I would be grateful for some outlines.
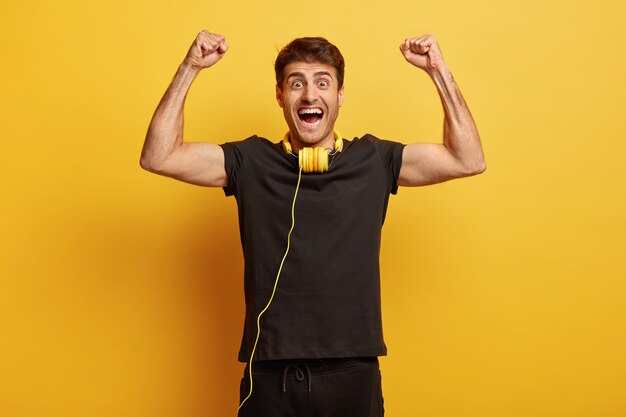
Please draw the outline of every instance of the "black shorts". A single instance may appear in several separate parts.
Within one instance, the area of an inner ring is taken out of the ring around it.
[[[380,371],[377,357],[367,358],[264,361],[254,362],[252,367],[253,385],[252,395],[239,410],[238,417],[382,417],[384,413]],[[240,387],[240,402],[248,396],[250,388],[248,368],[246,366]]]

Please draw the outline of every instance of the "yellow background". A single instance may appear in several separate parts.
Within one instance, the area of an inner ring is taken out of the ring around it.
[[[194,186],[141,171],[138,160],[151,115],[198,31],[205,29],[224,34],[232,47],[223,61],[194,80],[185,108],[185,140],[221,143],[255,133],[278,140],[286,128],[274,96],[273,62],[278,48],[297,36],[324,35],[340,47],[346,59],[346,100],[336,127],[349,138],[369,132],[391,140],[441,142],[443,113],[434,85],[424,73],[405,62],[397,47],[407,37],[433,32],[479,127],[488,165],[485,174],[431,186],[400,190],[391,200],[383,235],[383,316],[389,356],[381,360],[386,411],[388,416],[457,417],[626,417],[626,269],[623,262],[626,243],[624,154],[626,150],[624,2],[603,0],[595,2],[542,1],[506,2],[476,1],[214,2],[188,1],[84,2],[4,1],[0,7],[2,133],[0,171],[2,182],[0,289],[0,415],[10,417],[87,417],[234,416],[242,367],[236,360],[243,318],[242,265],[234,198],[225,198],[221,190]]]

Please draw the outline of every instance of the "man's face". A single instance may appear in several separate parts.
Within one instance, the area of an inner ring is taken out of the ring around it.
[[[284,67],[284,77],[283,86],[276,86],[276,95],[278,103],[282,109],[291,134],[291,142],[294,149],[299,149],[305,146],[321,146],[332,149],[334,145],[333,131],[339,108],[342,104],[344,99],[344,88],[338,89],[335,67],[320,63],[293,62]]]

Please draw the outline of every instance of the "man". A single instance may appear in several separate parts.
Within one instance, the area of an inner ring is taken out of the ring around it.
[[[298,415],[357,417],[384,415],[378,356],[386,354],[381,325],[379,266],[380,231],[385,217],[389,194],[396,194],[398,186],[426,185],[481,173],[486,167],[477,128],[432,35],[406,39],[399,49],[407,61],[429,74],[437,88],[445,111],[443,144],[419,143],[404,145],[367,135],[347,141],[333,129],[344,98],[344,61],[338,49],[323,38],[298,38],[281,50],[276,60],[276,97],[289,129],[282,143],[253,136],[243,141],[221,144],[183,142],[183,105],[188,89],[198,72],[217,63],[229,49],[224,37],[203,30],[196,38],[154,114],[142,152],[141,165],[146,170],[194,184],[222,188],[237,199],[245,269],[246,316],[239,360],[248,364],[241,386],[239,416],[272,417]]]

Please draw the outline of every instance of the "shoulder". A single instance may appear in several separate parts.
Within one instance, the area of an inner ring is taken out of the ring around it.
[[[381,139],[369,133],[367,133],[358,140],[360,141],[367,142],[372,144],[377,147],[394,146],[405,146],[403,143],[396,141],[384,139]]]
[[[396,194],[398,186],[397,182],[402,164],[403,152],[406,145],[400,142],[381,139],[368,133],[360,138],[356,138],[350,143],[355,149],[359,148],[364,149],[363,154],[371,155],[369,157],[378,161],[378,165],[386,175],[388,179],[389,190],[392,194]],[[356,155],[360,152],[354,152]]]
[[[226,156],[236,155],[238,158],[242,158],[246,154],[251,152],[258,153],[276,148],[278,145],[265,138],[255,135],[254,135],[242,140],[227,142],[220,144]]]
[[[357,148],[366,147],[376,149],[377,152],[382,155],[392,153],[401,153],[405,145],[404,143],[391,140],[381,139],[369,133],[367,133],[360,138],[356,137],[351,140],[345,139],[346,143],[346,148],[353,147]]]
[[[223,147],[248,148],[259,147],[266,146],[272,143],[268,139],[261,137],[257,135],[253,135],[245,139],[234,141],[229,141],[219,145]]]

